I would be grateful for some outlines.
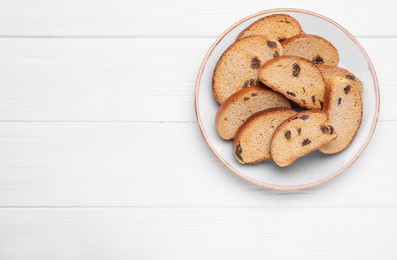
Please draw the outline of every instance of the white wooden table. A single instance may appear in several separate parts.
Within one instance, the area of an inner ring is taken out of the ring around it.
[[[397,60],[397,18],[395,1],[352,0],[308,1],[174,0],[165,1],[157,0],[39,0],[0,0],[0,259],[237,259],[397,259],[397,175],[396,171],[397,123]],[[381,92],[381,112],[377,130],[367,149],[356,163],[338,178],[320,187],[300,192],[277,192],[263,189],[241,180],[226,169],[210,151],[199,131],[194,112],[193,101],[195,78],[204,55],[217,36],[236,21],[252,13],[276,7],[297,7],[317,12],[337,21],[354,34],[370,55],[378,74]]]

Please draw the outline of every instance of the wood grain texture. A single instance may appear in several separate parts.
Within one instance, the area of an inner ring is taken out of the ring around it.
[[[268,1],[254,0],[249,3],[237,0],[217,0],[190,1],[176,0],[165,1],[159,0],[138,1],[120,0],[87,0],[83,2],[76,0],[67,0],[53,1],[49,0],[33,1],[16,0],[8,1],[2,0],[0,4],[0,35],[15,36],[21,35],[30,36],[148,36],[174,37],[179,36],[195,37],[200,36],[217,36],[235,22],[253,13],[263,10],[283,7],[307,9],[324,15],[341,23],[355,35],[397,35],[397,21],[393,0],[374,1],[368,0],[327,0],[319,2],[286,0],[280,1]]]
[[[368,148],[355,164],[343,174],[329,183],[310,190],[295,192],[275,192],[258,187],[239,178],[223,166],[212,153],[203,139],[196,123],[161,123],[157,124],[137,123],[0,123],[0,206],[94,206],[207,207],[257,207],[342,206],[397,206],[397,191],[395,187],[396,176],[394,168],[397,122],[381,122]]]
[[[249,209],[225,208],[216,209],[200,208],[193,209],[179,208],[166,209],[156,208],[116,209],[14,209],[0,210],[0,259],[38,259],[42,260],[65,259],[222,259],[272,259],[330,259],[395,259],[396,253],[397,233],[397,208],[289,208],[279,207],[272,210],[265,208],[253,208]]]
[[[142,39],[0,39],[0,121],[149,121],[188,122],[196,121],[193,106],[195,80],[202,60],[207,50],[216,39],[158,39],[154,40]],[[381,120],[397,120],[395,101],[397,97],[397,90],[394,85],[397,80],[397,74],[393,72],[394,68],[393,62],[397,57],[395,50],[397,39],[359,39],[373,60],[380,80],[382,99],[382,107]]]

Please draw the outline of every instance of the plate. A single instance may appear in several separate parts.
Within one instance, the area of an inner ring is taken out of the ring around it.
[[[209,49],[202,63],[197,79],[195,91],[195,108],[198,124],[206,142],[222,163],[234,173],[246,180],[263,187],[280,190],[296,190],[310,188],[324,183],[339,175],[357,160],[369,142],[376,127],[379,111],[379,88],[375,70],[368,56],[363,48],[350,32],[332,20],[319,14],[304,10],[296,9],[273,9],[260,12],[243,19],[233,25],[222,34]],[[259,163],[255,165],[240,165],[233,156],[232,141],[225,141],[218,136],[215,125],[215,116],[219,106],[213,97],[212,86],[212,76],[216,63],[225,49],[233,43],[240,32],[253,22],[263,17],[277,13],[289,14],[298,20],[305,32],[322,36],[332,43],[339,50],[340,60],[338,66],[348,69],[362,81],[364,86],[363,97],[363,117],[361,126],[353,142],[347,149],[340,153],[332,155],[325,155],[317,151],[299,159],[290,166],[282,168],[270,161]]]

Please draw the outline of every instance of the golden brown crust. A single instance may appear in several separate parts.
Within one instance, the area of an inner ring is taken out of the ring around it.
[[[319,65],[316,65],[320,70],[322,73],[324,77],[324,80],[327,81],[325,74],[326,71],[334,71],[335,73],[334,77],[335,76],[344,75],[344,78],[351,80],[354,82],[358,90],[361,92],[363,91],[363,85],[360,79],[357,77],[351,72],[346,69],[339,67],[331,65],[323,65],[317,64]]]
[[[236,40],[239,40],[245,37],[249,37],[251,35],[246,36],[244,35],[248,32],[254,27],[259,25],[263,22],[276,18],[283,18],[286,20],[288,19],[289,21],[288,22],[292,23],[299,29],[300,33],[303,33],[303,31],[300,24],[299,23],[295,18],[289,15],[285,14],[275,14],[267,16],[266,16],[254,22],[245,29],[239,33]],[[281,43],[280,39],[276,39],[279,40]]]

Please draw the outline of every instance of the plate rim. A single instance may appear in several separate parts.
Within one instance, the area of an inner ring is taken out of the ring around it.
[[[200,131],[203,136],[205,141],[220,162],[227,168],[236,175],[245,180],[261,187],[276,190],[290,191],[307,189],[315,187],[325,183],[331,180],[341,174],[355,162],[363,152],[371,140],[377,125],[380,109],[380,95],[378,79],[375,69],[367,53],[355,37],[345,28],[333,20],[323,15],[303,9],[291,8],[273,8],[254,13],[236,22],[222,33],[211,46],[207,52],[202,62],[196,79],[194,104],[196,117]],[[351,39],[361,51],[368,63],[373,78],[376,98],[376,109],[375,113],[369,134],[364,142],[356,154],[339,170],[333,173],[327,177],[318,181],[309,184],[294,186],[282,186],[263,183],[248,177],[233,167],[226,161],[223,159],[210,142],[206,133],[203,128],[200,113],[198,106],[198,96],[202,74],[208,61],[208,59],[213,52],[215,48],[229,32],[242,23],[253,18],[265,14],[274,13],[277,12],[293,12],[306,14],[314,16],[327,21],[337,27],[349,36]]]

